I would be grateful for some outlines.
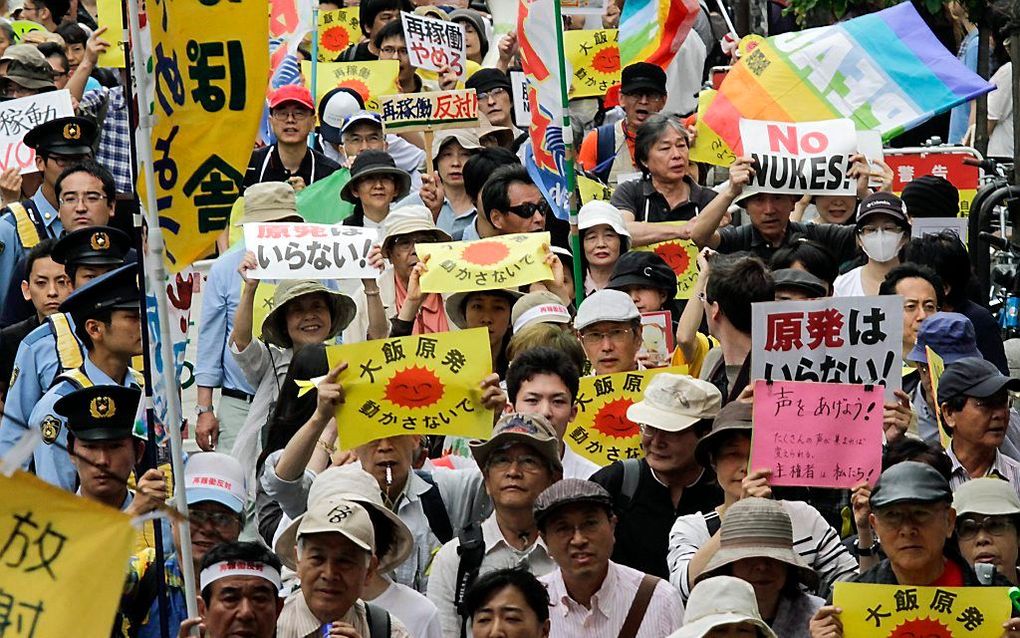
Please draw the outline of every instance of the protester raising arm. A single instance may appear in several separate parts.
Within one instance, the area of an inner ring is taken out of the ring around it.
[[[317,449],[327,447],[331,444],[323,439],[326,428],[331,423],[337,406],[344,402],[344,389],[337,379],[340,373],[347,368],[347,364],[342,362],[332,369],[317,386],[317,404],[315,413],[294,435],[286,446],[275,467],[276,476],[283,481],[294,481],[300,479]],[[335,441],[335,428],[333,440]]]
[[[256,258],[253,252],[248,250],[238,269],[244,283],[240,300],[238,305],[230,340],[236,347],[238,351],[245,351],[253,340],[253,312],[255,297],[260,281],[256,279],[249,279],[246,273],[257,268]]]
[[[708,259],[714,252],[706,248],[701,251],[697,259],[699,273],[689,301],[685,306],[676,329],[676,343],[682,354],[685,361],[689,363],[698,360],[699,350],[698,330],[704,318],[704,307],[700,300],[700,296],[704,293],[710,268]]]
[[[738,157],[731,165],[729,171],[729,183],[727,188],[719,193],[686,228],[690,231],[690,238],[700,248],[708,247],[714,249],[718,248],[721,241],[719,233],[719,227],[727,213],[729,207],[733,202],[743,191],[744,186],[750,183],[755,174],[751,158],[747,157]]]
[[[104,26],[93,32],[86,43],[84,56],[78,67],[70,77],[66,86],[70,93],[74,104],[80,102],[83,96],[88,79],[98,63],[99,56],[110,48],[111,44],[101,37],[108,29]]]

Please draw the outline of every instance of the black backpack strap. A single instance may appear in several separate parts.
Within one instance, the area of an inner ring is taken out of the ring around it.
[[[460,634],[461,638],[466,638],[468,617],[463,605],[466,592],[477,578],[485,553],[485,544],[480,523],[472,523],[463,530],[458,536],[460,543],[458,549],[459,563],[455,588],[454,605],[461,618],[461,627]]]
[[[430,471],[415,470],[416,474],[430,485],[430,489],[419,497],[430,528],[439,541],[444,544],[452,539],[454,535],[452,523],[438,486]]]
[[[365,602],[366,616],[366,620],[369,630],[369,634],[367,638],[390,638],[392,630],[391,616],[388,611],[376,605]]]
[[[620,512],[628,510],[637,491],[640,479],[640,460],[631,458],[621,461],[623,469],[623,478],[621,488]]]
[[[714,510],[704,515],[705,522],[708,530],[709,536],[712,537],[717,533],[721,526],[721,516]]]
[[[604,182],[608,184],[610,173],[617,154],[615,131],[615,124],[604,124],[596,128],[596,139],[597,143],[596,156],[596,165],[591,172]]]

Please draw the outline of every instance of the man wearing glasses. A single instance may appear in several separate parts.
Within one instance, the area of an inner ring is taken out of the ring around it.
[[[308,146],[308,137],[315,125],[315,108],[311,93],[307,88],[297,85],[286,85],[270,93],[268,100],[270,115],[270,125],[277,143],[254,150],[243,181],[244,188],[256,183],[276,181],[290,183],[296,192],[328,176],[340,168],[339,164]]]
[[[641,316],[630,295],[617,290],[603,289],[585,298],[578,309],[574,324],[595,375],[634,371],[640,368],[635,357],[642,344]]]

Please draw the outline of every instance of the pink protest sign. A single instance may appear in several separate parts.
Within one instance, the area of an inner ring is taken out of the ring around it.
[[[804,486],[834,488],[851,488],[862,481],[874,483],[881,471],[883,387],[828,383],[757,380],[754,389],[754,425],[750,465],[753,470],[771,468],[770,484],[774,486]]]

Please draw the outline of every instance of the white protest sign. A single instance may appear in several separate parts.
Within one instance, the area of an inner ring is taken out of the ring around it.
[[[16,99],[0,103],[0,171],[12,167],[18,167],[21,174],[36,172],[35,159],[35,150],[24,145],[23,139],[30,130],[41,124],[55,119],[74,115],[69,90],[64,89]],[[79,126],[69,125],[63,133],[67,140],[79,140],[84,133]],[[90,140],[85,140],[82,145],[91,146]]]
[[[562,15],[589,15],[602,16],[607,10],[608,0],[561,0],[561,11]]]
[[[415,68],[438,71],[448,66],[459,78],[464,78],[466,70],[465,30],[462,24],[401,12],[403,29],[410,62]]]
[[[955,233],[960,238],[964,245],[967,245],[968,239],[968,219],[964,217],[942,217],[924,218],[916,217],[911,219],[911,237],[921,237],[931,234],[938,234],[945,230],[949,230]]]
[[[518,70],[514,71],[510,71],[510,78],[512,89],[514,110],[513,115],[514,125],[523,130],[528,130],[531,124],[531,118],[530,103],[528,99],[528,81],[526,75],[521,71]]]
[[[255,253],[258,267],[249,274],[254,279],[374,279],[378,277],[379,271],[369,265],[367,257],[372,245],[377,241],[377,230],[353,226],[302,223],[247,223],[243,225],[246,249]]]
[[[872,174],[869,178],[869,186],[878,188],[882,185],[882,180],[879,176],[883,173],[883,168],[879,162],[884,162],[884,150],[882,138],[880,132],[876,130],[857,130],[858,142],[858,152],[864,156],[868,162],[869,170]]]
[[[811,300],[756,303],[752,305],[751,379],[806,381],[860,384],[884,384],[886,400],[894,400],[893,390],[901,388],[903,315],[902,298],[894,295],[868,297],[840,297]]]
[[[858,142],[853,122],[848,119],[789,123],[740,119],[740,131],[744,154],[757,162],[756,172],[745,192],[762,192],[792,194],[851,195],[856,194],[856,182],[847,175],[851,165],[850,158],[856,151]]]

